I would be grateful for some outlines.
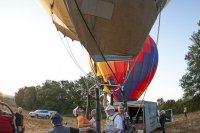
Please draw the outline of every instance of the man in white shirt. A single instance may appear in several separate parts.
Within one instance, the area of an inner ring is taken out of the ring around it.
[[[107,95],[105,92],[103,100],[103,106],[107,115],[106,124],[106,133],[108,132],[109,133],[122,133],[124,132],[123,125],[123,121],[121,117],[118,113],[115,112],[115,108],[111,105],[108,105],[107,107]]]

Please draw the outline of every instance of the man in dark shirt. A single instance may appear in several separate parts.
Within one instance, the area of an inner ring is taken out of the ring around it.
[[[160,116],[160,122],[163,133],[165,133],[165,127],[166,117],[165,112],[166,111],[162,110]]]
[[[51,123],[54,125],[53,129],[52,129],[47,133],[78,133],[85,132],[91,129],[89,128],[75,128],[67,127],[63,126],[63,120],[62,116],[57,113],[55,114],[51,117]]]
[[[25,128],[24,127],[24,122],[23,124],[24,118],[22,114],[22,108],[20,107],[18,107],[18,112],[15,113],[15,118],[14,116],[15,123],[14,121],[15,125],[14,123],[15,127],[15,129],[17,132],[18,133],[23,133]]]

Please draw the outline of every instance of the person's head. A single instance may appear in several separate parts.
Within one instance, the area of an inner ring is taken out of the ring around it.
[[[123,114],[125,110],[123,103],[122,105],[121,103],[118,107],[118,113]]]
[[[18,113],[20,113],[21,114],[23,109],[21,108],[23,107],[18,107]]]
[[[112,105],[108,105],[105,110],[106,110],[107,114],[110,116],[114,115],[115,113],[115,109]]]
[[[73,110],[73,115],[77,117],[78,115],[82,115],[84,110],[78,106]]]
[[[161,114],[165,114],[165,111],[163,110],[161,110]]]
[[[96,109],[93,109],[91,112],[91,115],[94,119],[96,116]]]
[[[63,123],[62,124],[63,119],[61,115],[57,113],[55,114],[51,117],[51,123],[54,125],[62,125]]]

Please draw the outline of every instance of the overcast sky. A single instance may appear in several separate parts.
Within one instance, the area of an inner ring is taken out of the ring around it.
[[[0,15],[1,19],[0,24],[0,92],[11,95],[18,91],[19,88],[26,86],[33,86],[40,85],[47,80],[72,80],[79,79],[80,75],[84,76],[84,73],[77,67],[68,54],[64,46],[59,33],[57,31],[51,20],[35,0],[3,0],[0,5]],[[179,81],[186,71],[187,65],[184,58],[188,51],[188,47],[193,43],[190,40],[192,33],[198,30],[197,22],[200,20],[200,7],[199,9],[200,1],[198,0],[171,0],[168,6],[163,10],[161,17],[161,25],[158,44],[159,60],[157,71],[147,91],[145,98],[145,100],[155,101],[159,98],[164,98],[164,100],[173,99],[177,100],[182,97],[183,93],[182,89],[179,85]],[[69,39],[64,39],[65,45],[69,44],[75,57],[86,73],[90,71],[88,63],[87,55],[83,47],[77,42],[73,42]],[[150,33],[155,42],[157,37],[158,21],[156,21]]]

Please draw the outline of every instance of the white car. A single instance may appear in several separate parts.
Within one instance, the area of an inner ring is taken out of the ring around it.
[[[34,112],[30,112],[29,115],[32,117],[40,118],[38,117],[44,118],[48,118],[46,119],[50,118],[51,115],[48,110],[35,110]]]
[[[57,111],[49,111],[51,117],[57,113]]]

